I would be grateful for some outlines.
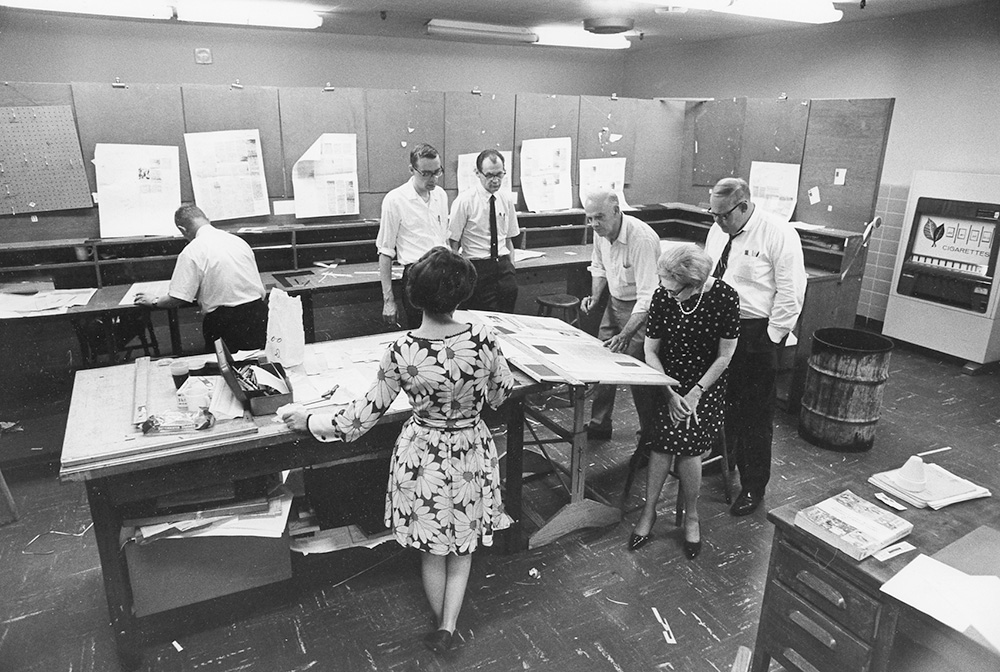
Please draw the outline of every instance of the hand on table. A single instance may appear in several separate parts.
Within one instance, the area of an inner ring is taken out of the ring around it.
[[[307,423],[310,413],[302,405],[290,405],[281,409],[281,419],[285,424],[288,429],[299,432],[308,433],[308,427]]]
[[[622,333],[620,333],[603,342],[604,346],[615,353],[620,353],[625,352],[632,338]]]

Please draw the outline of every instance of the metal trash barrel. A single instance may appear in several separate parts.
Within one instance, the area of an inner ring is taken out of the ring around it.
[[[876,424],[880,416],[884,387],[889,375],[889,359],[894,342],[882,336],[854,329],[840,328],[825,328],[814,331],[801,403],[798,432],[800,436],[815,445],[832,450],[848,452],[868,451],[873,445]]]

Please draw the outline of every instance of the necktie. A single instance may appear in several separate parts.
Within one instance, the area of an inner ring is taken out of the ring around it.
[[[490,257],[493,261],[498,259],[498,235],[495,200],[495,195],[491,195],[489,200],[490,204],[489,218],[490,232]]]
[[[733,239],[736,236],[730,236],[717,263],[715,271],[713,275],[717,278],[722,278],[727,268],[729,255],[731,251]]]

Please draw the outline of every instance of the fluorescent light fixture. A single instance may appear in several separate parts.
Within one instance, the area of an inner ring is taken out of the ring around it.
[[[205,0],[176,0],[177,20],[192,22],[307,29],[315,29],[322,25],[323,19],[315,10],[307,6],[273,2],[246,2],[230,0],[224,2],[216,0],[210,3]]]
[[[627,49],[632,45],[624,34],[594,34],[586,31],[582,28],[556,25],[534,27],[533,31],[538,35],[538,45],[587,48],[596,49]]]
[[[538,42],[539,36],[531,30],[523,27],[450,20],[432,19],[426,25],[426,33],[434,36],[471,38],[504,42],[531,43]]]
[[[662,0],[640,0],[638,1],[660,6],[661,8],[665,6],[676,8],[712,11],[718,11],[730,5],[734,0],[670,0],[666,1]]]
[[[0,0],[0,6],[13,8],[79,14],[158,20],[169,20],[173,18],[173,9],[172,5],[153,2],[144,2],[135,0]]]
[[[727,7],[715,10],[721,12],[759,18],[817,24],[837,22],[842,18],[843,12],[834,8],[831,0],[735,0],[732,4]]]

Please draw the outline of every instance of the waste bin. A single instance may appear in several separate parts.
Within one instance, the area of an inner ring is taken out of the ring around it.
[[[894,342],[882,336],[854,329],[840,328],[825,328],[814,331],[801,404],[799,422],[799,435],[811,443],[827,449],[848,452],[868,451],[873,445],[876,424],[880,416],[884,388],[889,375],[889,359]]]

